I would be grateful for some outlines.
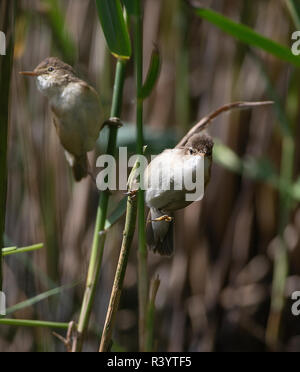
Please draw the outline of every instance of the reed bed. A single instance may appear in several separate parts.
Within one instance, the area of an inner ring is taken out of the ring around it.
[[[73,351],[138,351],[300,351],[300,328],[298,318],[292,314],[292,294],[300,289],[300,188],[299,75],[300,59],[291,53],[291,35],[299,26],[300,10],[295,0],[277,2],[224,0],[191,1],[177,0],[144,0],[124,1],[128,16],[122,14],[121,36],[113,37],[115,30],[109,28],[96,1],[3,0],[0,5],[0,29],[7,34],[7,56],[0,56],[0,234],[1,238],[0,273],[7,299],[8,315],[0,319],[0,351],[65,351],[73,343]],[[37,91],[35,83],[19,76],[18,71],[31,69],[50,54],[57,56],[74,66],[81,76],[94,86],[100,94],[103,108],[103,121],[116,116],[123,122],[122,129],[103,129],[94,153],[90,155],[90,163],[95,164],[96,155],[107,153],[118,157],[118,147],[127,146],[130,155],[137,153],[157,154],[166,148],[174,147],[196,122],[225,104],[238,101],[274,101],[274,105],[247,110],[235,110],[218,117],[207,129],[215,139],[214,158],[211,180],[202,202],[194,204],[176,214],[176,254],[170,259],[147,253],[145,242],[146,210],[142,191],[134,201],[123,192],[99,193],[90,179],[74,183],[52,124],[47,102]],[[53,330],[61,337],[53,337]]]

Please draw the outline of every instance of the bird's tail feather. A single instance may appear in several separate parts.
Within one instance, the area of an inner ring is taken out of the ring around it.
[[[88,175],[88,163],[87,154],[85,154],[79,157],[74,156],[68,152],[66,151],[65,150],[67,160],[72,168],[73,175],[75,180],[78,182],[80,181]]]
[[[158,210],[153,208],[151,208],[148,216],[146,232],[147,242],[149,249],[153,251],[158,253],[163,256],[172,256],[174,249],[173,233],[174,235],[174,224],[173,219],[171,222],[165,221],[152,221],[161,217],[166,214]]]
[[[75,158],[75,161],[73,166],[72,167],[73,174],[76,181],[78,182],[82,180],[83,178],[87,177],[88,173],[88,163],[87,156],[85,153],[85,155],[79,158]]]

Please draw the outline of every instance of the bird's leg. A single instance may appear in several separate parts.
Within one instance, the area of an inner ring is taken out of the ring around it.
[[[114,117],[110,118],[103,123],[103,126],[107,126],[105,125],[112,126],[117,126],[117,128],[121,128],[123,125],[122,121],[118,118],[117,117]]]

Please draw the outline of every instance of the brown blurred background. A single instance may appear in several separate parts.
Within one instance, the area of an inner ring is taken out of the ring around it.
[[[289,163],[293,168],[293,181],[299,177],[299,73],[294,67],[258,50],[249,48],[200,19],[180,0],[145,0],[144,25],[144,59],[146,72],[154,43],[158,45],[162,56],[161,76],[154,92],[145,104],[145,129],[149,152],[156,153],[175,144],[195,122],[224,104],[238,100],[253,101],[275,99],[282,104],[223,115],[210,126],[209,132],[217,141],[212,177],[203,202],[195,203],[178,214],[176,221],[176,254],[170,260],[149,253],[149,278],[160,275],[161,283],[157,298],[155,335],[157,351],[300,351],[300,320],[291,314],[291,293],[300,289],[300,189],[295,187],[295,198],[291,201],[272,179],[283,175],[282,151],[292,146],[296,149]],[[72,285],[59,294],[14,314],[18,318],[64,321],[77,320],[83,293],[97,207],[98,193],[90,179],[74,184],[53,126],[46,101],[37,90],[34,82],[19,75],[19,71],[32,69],[47,56],[57,56],[72,64],[100,93],[104,108],[103,118],[107,118],[110,108],[115,62],[108,52],[98,19],[94,0],[65,0],[55,1],[19,0],[16,21],[16,40],[11,95],[9,149],[9,189],[7,205],[6,235],[7,245],[23,246],[40,242],[46,243],[42,251],[5,258],[4,287],[9,307],[54,287]],[[213,0],[199,2],[225,15],[288,47],[295,27],[284,1],[250,0]],[[97,350],[100,334],[104,321],[121,242],[124,220],[120,219],[108,234],[101,273],[86,350]],[[136,243],[134,243],[127,271],[114,340],[116,350],[137,351],[137,276]],[[48,331],[0,326],[0,351],[64,351],[64,346]],[[129,62],[124,97],[123,119],[127,124],[120,130],[118,142],[134,151],[135,98],[133,65]],[[285,287],[285,303],[271,308],[274,261],[281,251],[288,259],[288,276],[283,272],[281,282]],[[280,128],[286,119],[293,129],[293,137],[286,139]],[[110,204],[110,210],[114,209],[122,194],[115,193]],[[99,142],[98,152],[105,151],[105,134]],[[61,17],[64,33],[59,29],[58,13]],[[284,117],[279,116],[281,106]]]

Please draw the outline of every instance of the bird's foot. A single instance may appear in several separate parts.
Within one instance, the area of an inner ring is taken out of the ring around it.
[[[174,219],[175,218],[167,215],[164,215],[162,216],[152,220],[150,218],[149,222],[161,222],[163,221],[171,223],[169,222],[173,222]]]
[[[131,199],[135,199],[138,193],[138,190],[131,190],[126,193],[125,194],[125,195],[130,197]]]
[[[123,125],[122,121],[118,118],[117,117],[113,117],[109,119],[104,122],[103,126],[107,125],[110,126],[114,126],[114,127],[116,126],[117,128],[121,128]]]

